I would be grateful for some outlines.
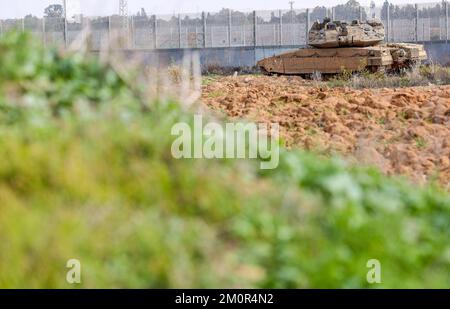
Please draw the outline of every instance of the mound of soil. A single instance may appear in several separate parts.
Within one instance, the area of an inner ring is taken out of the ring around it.
[[[415,182],[422,183],[432,180],[437,180],[445,187],[450,188],[450,86],[434,86],[394,89],[368,89],[358,90],[347,88],[328,88],[319,83],[304,80],[299,77],[240,76],[236,77],[224,77],[203,87],[203,102],[212,109],[225,112],[228,116],[266,123],[276,122],[280,124],[281,134],[288,147],[296,146],[323,153],[344,155],[359,164],[375,165],[389,175],[394,174],[406,175]]]

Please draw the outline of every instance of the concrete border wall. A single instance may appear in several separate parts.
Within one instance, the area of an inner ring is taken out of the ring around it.
[[[199,55],[200,62],[203,69],[210,67],[233,68],[245,68],[254,67],[258,61],[266,57],[272,56],[280,53],[300,48],[300,46],[284,46],[282,47],[276,46],[268,47],[234,47],[191,49],[172,49],[156,50],[152,49],[146,50],[130,50],[122,51],[129,57],[137,57],[144,59],[144,63],[163,67],[172,64],[180,64],[185,54],[195,53]],[[435,63],[443,65],[450,65],[450,43],[443,42],[424,42],[427,51],[430,59]]]
[[[430,59],[434,62],[443,65],[450,66],[450,42],[442,42],[438,43],[434,42],[429,42],[424,44],[427,50]]]

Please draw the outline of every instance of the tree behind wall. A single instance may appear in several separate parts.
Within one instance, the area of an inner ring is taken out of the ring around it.
[[[53,5],[49,5],[44,11],[44,16],[47,17],[51,17],[62,18],[63,16],[64,10],[62,5],[58,4],[51,4]]]

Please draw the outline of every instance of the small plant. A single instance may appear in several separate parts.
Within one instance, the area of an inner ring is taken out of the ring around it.
[[[432,64],[428,66],[424,66],[420,67],[420,75],[424,76],[426,78],[431,82],[436,83],[434,84],[445,85],[450,84],[450,67],[443,67],[438,65]]]
[[[353,72],[343,68],[342,67],[341,72],[338,76],[339,76],[338,78],[342,80],[347,81],[351,80],[352,76],[353,76]]]
[[[318,71],[314,71],[314,73],[312,75],[312,80],[316,82],[321,82],[323,80],[322,75],[322,73]]]
[[[340,88],[344,87],[349,86],[349,82],[347,80],[343,80],[338,77],[332,77],[329,81],[328,79],[327,85],[332,88]]]
[[[168,76],[169,77],[171,82],[178,84],[181,83],[182,79],[182,69],[180,66],[173,64],[172,64],[167,68]]]
[[[207,75],[202,78],[202,85],[205,86],[206,86],[218,80],[219,76],[220,75],[214,74],[209,74],[211,75]]]
[[[216,98],[224,95],[224,92],[220,90],[217,90],[210,92],[208,95],[209,98]]]
[[[416,147],[420,149],[421,149],[425,148],[427,144],[426,140],[422,137],[417,137],[413,140],[415,140]]]

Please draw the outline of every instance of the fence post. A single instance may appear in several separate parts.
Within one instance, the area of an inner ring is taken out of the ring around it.
[[[386,35],[387,33],[386,38],[387,42],[391,41],[390,40],[391,23],[390,22],[390,3],[388,3],[387,6],[386,19],[387,26],[386,28],[387,30]]]
[[[276,24],[272,24],[273,38],[272,36],[273,42],[274,43],[270,45],[277,45],[278,39],[278,35],[277,30],[278,28]]]
[[[246,46],[247,43],[246,38],[246,20],[241,27],[241,35],[243,43],[243,46]]]
[[[156,15],[153,15],[153,45],[154,49],[157,49],[157,19]]]
[[[283,31],[282,14],[282,10],[279,10],[279,46],[282,46],[283,44]]]
[[[305,39],[305,43],[307,46],[309,39],[309,31],[311,26],[310,25],[310,12],[309,8],[307,9],[306,10],[306,28]]]
[[[130,18],[131,27],[130,28],[130,36],[132,40],[131,45],[131,49],[135,49],[136,45],[135,30],[135,21],[134,16],[133,14]]]
[[[82,20],[83,29],[86,29],[86,33],[83,33],[83,41],[85,41],[87,49],[87,50],[91,51],[89,50],[93,49],[93,43],[91,27],[91,22],[89,18],[84,16],[83,15]]]
[[[445,25],[446,29],[445,30],[446,38],[445,40],[447,44],[450,38],[449,35],[449,2],[447,1],[444,2],[445,10]]]
[[[182,15],[178,14],[178,48],[181,48],[182,44],[181,42],[182,38],[181,31],[181,16]]]
[[[416,4],[414,5],[415,9],[415,30],[414,28],[415,32],[415,42],[418,42],[418,33],[419,17],[418,4]]]
[[[254,64],[256,67],[257,59],[257,54],[256,50],[257,42],[257,15],[256,11],[253,11],[253,28],[254,46],[253,44],[254,50]]]
[[[254,43],[254,47],[258,46],[257,45],[257,16],[256,11],[253,11],[253,31]]]
[[[228,38],[228,46],[231,47],[231,9],[228,9],[228,23],[227,28],[228,34],[227,32]]]
[[[68,45],[68,40],[67,23],[67,0],[65,0],[63,1],[64,9],[64,13],[63,17],[64,21],[64,43],[66,49]]]
[[[112,47],[111,36],[111,16],[108,16],[108,44],[110,48]]]
[[[46,30],[45,15],[42,19],[42,37],[44,49],[46,46]]]
[[[80,17],[81,30],[79,36],[81,40],[83,43],[84,45],[85,43],[87,48],[87,42],[84,31],[86,29],[85,22],[85,17],[83,16]]]
[[[68,38],[67,23],[67,19],[64,15],[64,25],[63,23],[64,31],[64,45],[66,49],[68,45]]]
[[[203,48],[206,48],[206,28],[207,30],[206,23],[206,16],[205,12],[202,12],[202,21],[203,37]]]

